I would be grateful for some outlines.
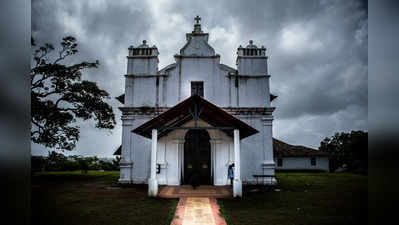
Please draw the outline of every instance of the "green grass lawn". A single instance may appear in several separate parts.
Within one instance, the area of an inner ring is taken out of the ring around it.
[[[119,187],[116,183],[119,177],[119,172],[107,172],[89,171],[87,175],[77,171],[75,172],[38,172],[32,178],[32,224],[53,224],[94,225],[111,224],[158,225],[169,224],[173,216],[178,201],[174,199],[156,199],[147,197],[147,185],[136,185],[129,187]],[[254,187],[244,186],[244,196],[242,200],[232,199],[218,199],[223,215],[229,225],[257,225],[261,224],[284,225],[302,224],[306,225],[337,224],[358,224],[367,222],[367,176],[344,173],[276,173],[279,184],[276,188],[282,190],[278,192],[265,190],[250,192]]]
[[[119,171],[111,172],[107,172],[89,171],[87,175],[77,171],[75,172],[42,172],[36,173],[32,178],[32,191],[31,195],[32,209],[32,224],[40,224],[45,225],[49,224],[60,225],[66,224],[71,225],[97,225],[108,224],[117,225],[121,224],[138,225],[158,225],[169,224],[173,216],[178,201],[175,199],[156,199],[147,197],[147,185],[137,185],[121,188],[116,183],[119,177]]]
[[[222,213],[229,225],[258,225],[262,224],[283,225],[298,225],[345,224],[367,224],[367,205],[368,199],[367,182],[368,184],[367,176],[344,173],[276,173],[279,184],[275,189],[279,189],[282,191],[277,192],[272,189],[271,191],[263,190],[256,192],[249,192],[255,187],[244,187],[243,200],[229,199],[219,199],[218,202],[221,207]]]

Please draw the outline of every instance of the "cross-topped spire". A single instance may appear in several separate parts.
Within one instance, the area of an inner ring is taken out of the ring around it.
[[[199,24],[199,22],[201,19],[202,18],[197,15],[194,19],[196,22],[196,24]]]
[[[197,15],[194,19],[196,22],[194,25],[194,29],[192,33],[198,33],[196,34],[200,33],[203,33],[201,29],[201,24],[199,22],[201,19],[202,18]]]

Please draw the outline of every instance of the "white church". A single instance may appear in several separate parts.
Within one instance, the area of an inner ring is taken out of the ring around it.
[[[233,196],[242,196],[242,185],[258,182],[253,175],[275,175],[275,164],[273,157],[272,124],[274,107],[271,107],[271,102],[275,96],[270,93],[270,87],[266,51],[265,47],[257,47],[251,40],[246,47],[239,46],[237,50],[236,69],[220,63],[220,57],[208,42],[209,35],[201,29],[200,18],[196,16],[193,32],[186,34],[186,43],[174,57],[175,62],[161,69],[158,68],[158,50],[155,45],[151,46],[145,41],[136,47],[130,45],[127,60],[127,73],[125,77],[125,93],[117,98],[124,104],[121,108],[123,128],[119,183],[149,183],[149,196],[156,196],[158,192],[158,185],[177,185],[188,184],[193,173],[199,174],[201,185],[229,185],[227,171],[230,164],[234,163]],[[264,181],[275,184],[275,177]]]

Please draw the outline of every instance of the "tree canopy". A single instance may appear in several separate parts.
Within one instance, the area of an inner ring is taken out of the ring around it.
[[[368,147],[368,133],[363,131],[352,131],[349,133],[335,133],[335,135],[330,138],[326,137],[320,144],[319,150],[330,154],[330,170],[334,171],[338,168],[346,165],[347,169],[351,171],[362,173],[367,173]]]
[[[104,129],[113,129],[116,123],[112,107],[108,104],[105,100],[110,98],[108,92],[99,88],[95,82],[86,80],[82,80],[82,70],[96,68],[99,66],[99,61],[92,62],[84,61],[76,64],[66,65],[65,61],[78,53],[78,44],[76,39],[70,35],[62,39],[60,49],[56,50],[52,44],[47,43],[42,46],[37,47],[33,38],[31,40],[32,50],[32,65],[30,73],[31,89],[31,140],[35,143],[41,144],[50,148],[55,148],[63,150],[70,150],[74,149],[79,138],[80,131],[76,121],[77,118],[84,120],[92,119],[97,122],[94,127]]]
[[[55,151],[49,151],[47,157],[43,156],[31,156],[31,173],[34,174],[35,172],[46,171],[75,171],[80,170],[87,175],[88,170],[102,170],[109,171],[113,170],[115,171],[119,170],[119,165],[120,157],[117,156],[116,158],[112,159],[112,163],[109,159],[100,159],[96,156],[86,157],[79,155],[71,155],[67,157],[63,154]]]

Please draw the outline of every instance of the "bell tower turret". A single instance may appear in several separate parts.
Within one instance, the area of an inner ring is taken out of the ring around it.
[[[252,40],[250,40],[248,45],[245,48],[240,45],[237,51],[237,56],[236,63],[238,71],[238,74],[245,75],[253,75],[251,76],[261,75],[263,76],[268,74],[267,60],[268,58],[266,55],[266,49],[263,45],[260,49],[255,45],[254,45]]]
[[[128,50],[129,50],[129,55],[127,56],[128,60],[127,74],[140,75],[153,75],[157,74],[158,68],[158,61],[159,63],[158,57],[159,53],[157,48],[154,44],[151,48],[148,44],[147,46],[147,40],[143,40],[143,43],[137,47],[130,46]]]
[[[160,78],[157,78],[158,70],[158,64],[159,60],[158,57],[159,53],[157,48],[154,44],[151,48],[148,44],[146,40],[143,40],[142,44],[136,47],[132,46],[129,47],[128,50],[127,74],[125,76],[125,106],[129,107],[138,106],[155,106],[156,102],[156,98],[155,94],[158,86],[156,85]],[[145,95],[141,94],[151,90],[153,91]]]

